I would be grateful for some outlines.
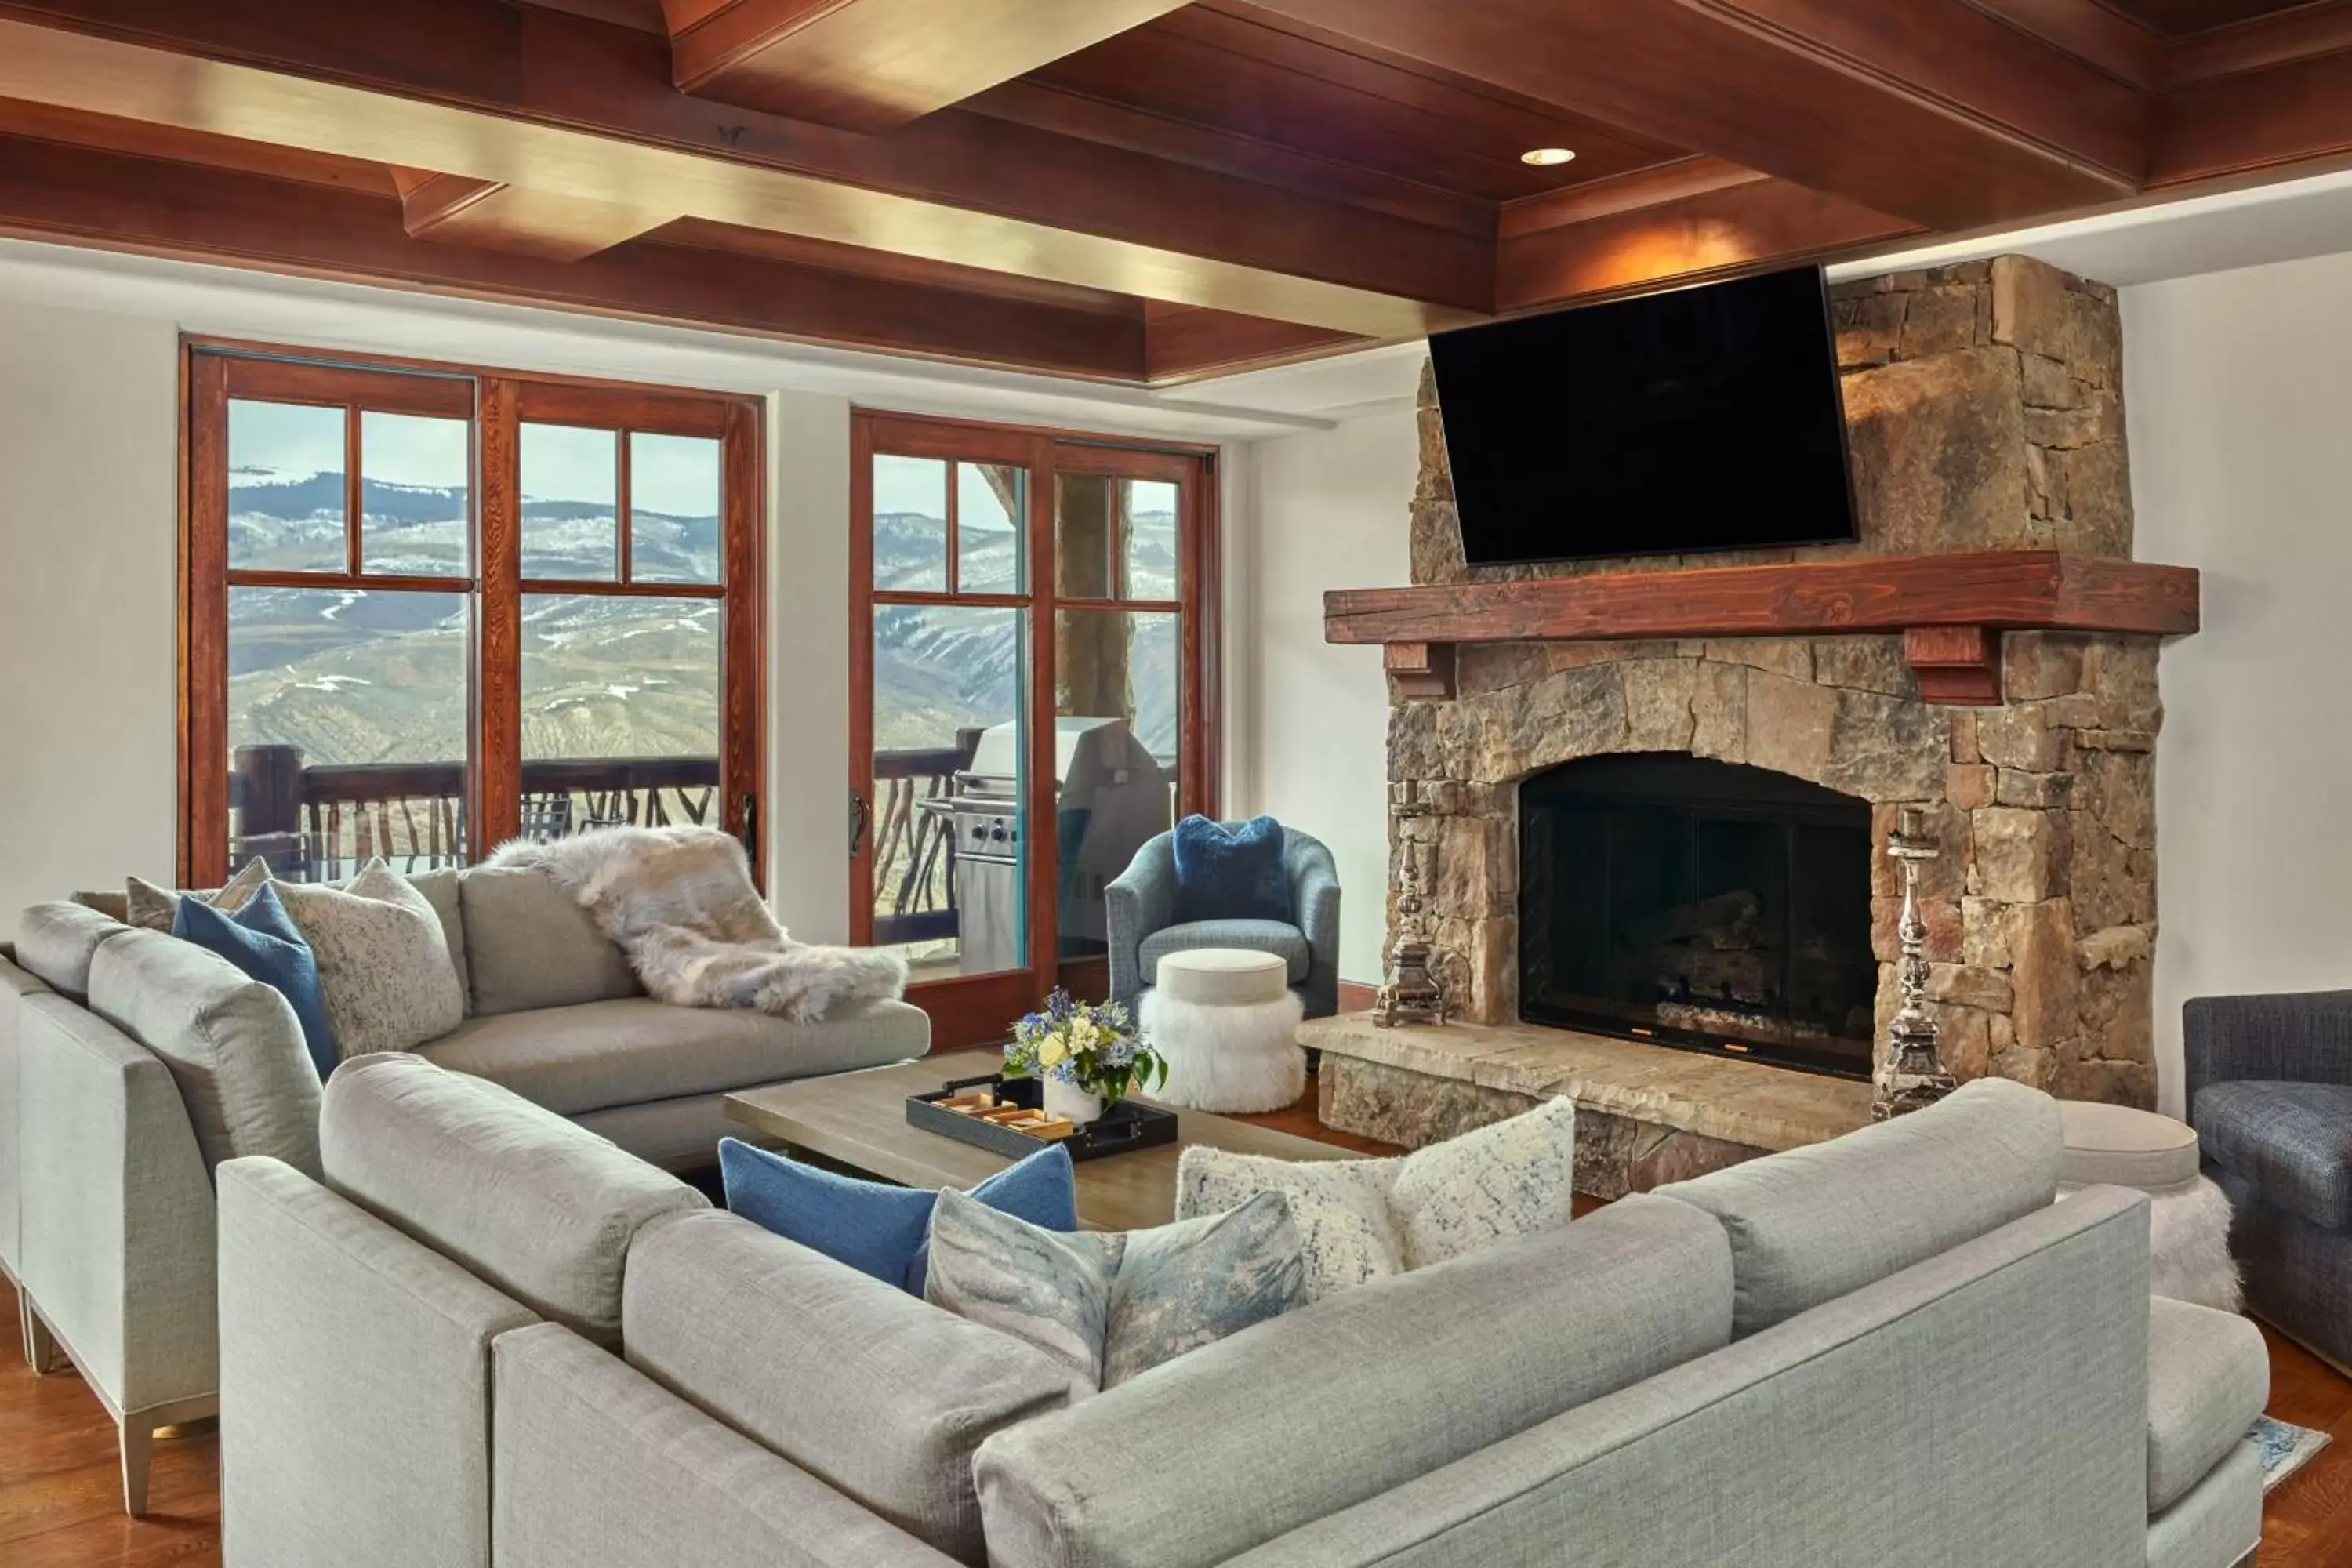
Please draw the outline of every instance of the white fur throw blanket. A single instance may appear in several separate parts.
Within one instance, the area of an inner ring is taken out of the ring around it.
[[[904,960],[885,952],[796,943],[774,918],[751,881],[744,851],[736,838],[715,827],[604,828],[547,843],[514,840],[497,848],[488,865],[539,868],[572,895],[604,936],[622,948],[650,995],[678,1005],[752,1009],[803,1023],[822,1017],[840,1004],[899,997],[908,978]]]

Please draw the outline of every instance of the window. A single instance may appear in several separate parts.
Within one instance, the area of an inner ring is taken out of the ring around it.
[[[994,1027],[1056,976],[1098,993],[1105,942],[1103,891],[1143,841],[1187,811],[1213,812],[1213,729],[1209,701],[1215,551],[1206,453],[1137,449],[1022,430],[862,413],[854,442],[852,840],[859,897],[854,936],[905,953],[943,1041]]]
[[[377,854],[406,871],[464,864],[516,834],[547,838],[611,823],[705,822],[755,838],[759,795],[759,418],[746,400],[531,378],[457,367],[355,366],[194,343],[190,349],[183,635],[184,741],[182,876],[205,885],[256,855],[289,879],[338,879]]]

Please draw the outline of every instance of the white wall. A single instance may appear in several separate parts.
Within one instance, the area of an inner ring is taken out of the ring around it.
[[[1415,417],[1409,408],[1349,419],[1332,429],[1259,442],[1248,453],[1246,517],[1231,520],[1226,542],[1228,571],[1239,585],[1229,604],[1235,660],[1228,684],[1234,816],[1264,811],[1323,840],[1335,853],[1342,887],[1342,977],[1368,984],[1381,981],[1386,879],[1386,684],[1377,647],[1330,646],[1323,638],[1322,595],[1327,589],[1403,584],[1409,578],[1409,505],[1418,472]]]
[[[2164,651],[2159,668],[2167,713],[2158,755],[2159,936],[2156,971],[2158,1063],[2167,1109],[2181,1109],[2180,1004],[2201,994],[2352,987],[2352,841],[2346,807],[2352,780],[2352,256],[2340,255],[2133,287],[2123,291],[2127,416],[2139,559],[2195,566],[2202,573],[2203,629]]]
[[[80,888],[119,887],[126,871],[168,880],[173,868],[176,789],[176,334],[170,322],[0,302],[0,933],[13,934],[16,910]]]

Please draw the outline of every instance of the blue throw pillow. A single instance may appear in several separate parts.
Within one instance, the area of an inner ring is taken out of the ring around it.
[[[1173,834],[1176,923],[1219,920],[1255,920],[1296,923],[1289,880],[1284,862],[1285,837],[1283,828],[1273,817],[1261,816],[1233,828],[1195,814],[1179,822]]]
[[[323,1083],[338,1063],[337,1047],[327,1017],[314,953],[285,910],[274,888],[265,883],[237,911],[229,915],[192,896],[179,899],[171,933],[222,956],[247,976],[276,988],[287,998],[301,1028],[307,1050]]]
[[[730,1138],[719,1143],[727,1208],[738,1216],[920,1297],[928,1270],[928,1237],[937,1192],[849,1177],[794,1161]],[[1076,1231],[1074,1168],[1067,1150],[1057,1143],[1031,1154],[971,1189],[971,1198],[1051,1231]]]

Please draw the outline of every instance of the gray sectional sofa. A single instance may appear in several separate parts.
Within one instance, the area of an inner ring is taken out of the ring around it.
[[[46,1368],[59,1341],[121,1426],[127,1508],[142,1511],[147,1449],[153,1428],[211,1412],[218,1385],[215,1312],[215,1177],[225,1161],[264,1155],[311,1178],[320,1175],[320,1086],[286,1001],[212,953],[158,931],[132,928],[84,903],[53,903],[25,910],[15,944],[0,944],[0,1266],[17,1282],[28,1361]],[[857,1006],[806,1026],[752,1013],[679,1008],[644,996],[622,955],[561,890],[536,869],[485,868],[413,877],[438,915],[467,1001],[464,1022],[419,1053],[453,1069],[505,1086],[659,1167],[679,1168],[713,1160],[729,1090],[921,1056],[929,1047],[927,1016],[902,1002]]]
[[[496,1088],[405,1057],[374,1057],[341,1068],[325,1094],[322,1182],[270,1159],[235,1160],[220,1172],[225,1546],[233,1568],[413,1563],[510,1568],[989,1563],[990,1568],[1339,1568],[1568,1563],[1621,1565],[2067,1563],[2068,1568],[2229,1568],[2260,1536],[2260,1467],[2244,1434],[2268,1393],[2262,1339],[2244,1320],[2147,1297],[2147,1207],[2140,1194],[2095,1188],[2053,1203],[2062,1136],[2053,1101],[2018,1085],[1987,1083],[1906,1120],[1619,1203],[1570,1226],[1349,1291],[1245,1331],[1082,1402],[1040,1352],[724,1214],[668,1177]]]

